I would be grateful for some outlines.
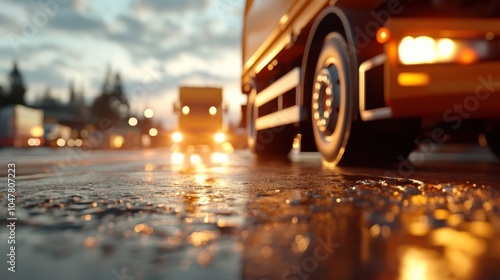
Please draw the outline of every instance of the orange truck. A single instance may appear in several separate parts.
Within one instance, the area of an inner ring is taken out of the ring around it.
[[[259,156],[289,154],[295,135],[301,135],[302,150],[319,150],[326,165],[355,164],[366,161],[397,161],[405,158],[420,141],[443,143],[446,135],[461,129],[469,121],[478,121],[480,133],[486,136],[489,145],[496,154],[500,156],[500,0],[420,0],[272,0],[247,0],[244,12],[242,90],[248,97],[244,121],[247,127],[249,148]],[[432,130],[427,139],[418,139],[422,121],[444,124]]]

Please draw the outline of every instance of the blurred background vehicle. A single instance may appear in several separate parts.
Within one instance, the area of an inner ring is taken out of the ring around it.
[[[174,105],[174,111],[178,116],[178,121],[176,129],[171,136],[173,144],[172,149],[178,158],[182,158],[178,153],[190,156],[192,164],[200,161],[199,155],[209,153],[221,153],[225,151],[225,145],[229,145],[223,118],[226,111],[223,104],[223,92],[222,88],[205,87],[186,87],[184,86],[179,88],[179,99]]]
[[[17,105],[9,105],[0,108],[0,146],[21,147],[35,147],[43,145],[44,140],[43,115],[43,110],[30,108],[23,105],[15,104]]]
[[[45,123],[44,126],[44,145],[55,148],[58,147],[62,147],[66,146],[71,137],[72,130],[69,126],[53,123]]]

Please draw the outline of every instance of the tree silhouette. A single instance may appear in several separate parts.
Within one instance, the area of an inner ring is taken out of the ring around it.
[[[76,104],[76,95],[75,86],[73,81],[70,81],[69,86],[69,91],[70,97],[69,104],[70,106]]]
[[[110,66],[108,64],[107,68],[101,91],[101,94],[109,94],[111,91],[112,75],[112,71]]]
[[[119,73],[117,73],[115,77],[113,88],[111,95],[111,109],[117,113],[119,117],[119,119],[125,119],[128,115],[130,106],[129,106],[127,98],[124,93],[123,88],[121,77]]]
[[[128,116],[130,105],[129,107],[128,101],[124,92],[121,77],[119,73],[115,75],[115,78],[111,89],[109,85],[110,83],[109,79],[110,75],[109,70],[106,74],[105,80],[103,84],[101,95],[95,99],[91,109],[94,116],[101,119],[105,118],[114,121],[123,120]]]
[[[2,86],[0,84],[0,107],[6,104],[6,97],[4,95],[4,91]]]
[[[61,106],[61,105],[60,101],[55,99],[52,95],[51,89],[50,86],[47,86],[43,94],[43,96],[40,103],[41,106],[49,107],[51,108],[55,106],[57,107]]]
[[[17,104],[26,105],[24,98],[26,91],[26,87],[25,87],[22,75],[19,70],[16,62],[14,62],[12,71],[9,74],[10,87],[10,91],[8,96],[7,99],[7,103],[13,104]]]

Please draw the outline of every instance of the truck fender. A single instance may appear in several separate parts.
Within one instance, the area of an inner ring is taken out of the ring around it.
[[[343,35],[348,45],[350,56],[350,60],[353,62],[349,70],[354,82],[352,86],[354,93],[358,93],[358,54],[359,50],[356,49],[354,35],[353,26],[361,26],[365,22],[364,17],[368,13],[365,11],[353,11],[346,9],[342,9],[335,6],[329,6],[322,11],[316,18],[313,23],[307,39],[301,66],[302,70],[301,77],[300,97],[299,104],[308,112],[310,112],[312,82],[314,73],[315,65],[319,56],[322,46],[323,39],[330,33],[336,31]],[[355,111],[354,113],[355,119],[358,114],[358,106],[355,106]],[[358,102],[358,94],[355,94],[354,100],[356,105]]]

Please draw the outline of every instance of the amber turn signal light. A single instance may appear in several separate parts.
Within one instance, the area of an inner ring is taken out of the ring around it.
[[[390,30],[387,28],[383,27],[379,29],[378,29],[376,37],[378,43],[383,44],[389,41],[390,39]]]

